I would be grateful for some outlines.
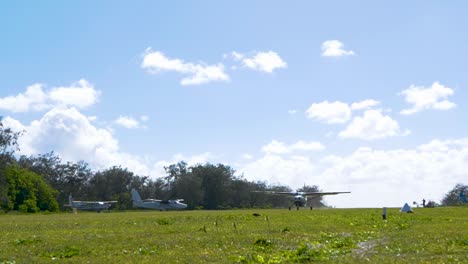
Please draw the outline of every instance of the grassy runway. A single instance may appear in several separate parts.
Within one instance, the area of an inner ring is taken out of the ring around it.
[[[91,212],[23,215],[19,214],[0,214],[0,263],[209,263],[285,263],[298,262],[359,263],[468,263],[468,207],[453,208],[416,208],[414,214],[399,213],[397,209],[389,209],[387,222],[382,220],[381,209],[327,209],[291,211],[282,209],[268,210],[188,211],[173,212],[139,211],[96,213]]]

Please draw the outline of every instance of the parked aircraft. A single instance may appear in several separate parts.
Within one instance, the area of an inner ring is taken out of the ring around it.
[[[64,206],[69,206],[75,210],[94,211],[100,212],[103,210],[108,210],[109,208],[112,204],[118,202],[116,201],[73,201],[72,195],[70,193],[69,198],[69,203]]]
[[[351,193],[349,192],[298,192],[300,191],[292,192],[286,192],[266,191],[254,191],[257,192],[275,195],[289,195],[292,201],[294,206],[296,206],[296,207],[298,211],[300,207],[307,207],[307,204],[308,198],[318,198],[327,195],[333,195],[345,193]],[[289,210],[291,210],[291,206],[290,205]],[[311,211],[312,210],[312,206],[310,206]]]
[[[170,200],[166,200],[148,199],[142,200],[138,192],[134,189],[131,190],[133,205],[138,208],[151,209],[163,211],[166,210],[176,210],[183,209],[187,208],[187,204],[182,203],[183,199]]]

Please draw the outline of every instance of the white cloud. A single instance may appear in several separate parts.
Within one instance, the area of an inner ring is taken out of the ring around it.
[[[338,57],[342,56],[355,55],[354,51],[349,50],[349,51],[344,50],[344,44],[341,42],[337,40],[328,40],[324,42],[323,41],[321,48],[322,52],[322,56],[329,57]]]
[[[86,116],[79,112],[76,108],[56,107],[45,113],[41,119],[33,121],[28,125],[23,125],[18,121],[10,117],[5,118],[5,125],[13,128],[17,130],[25,130],[26,132],[19,140],[19,145],[21,150],[20,154],[29,155],[45,153],[53,151],[60,155],[66,161],[75,161],[84,160],[97,169],[102,169],[117,165],[121,165],[140,175],[147,175],[150,171],[147,166],[137,157],[120,151],[118,141],[113,135],[110,130],[95,127]]]
[[[89,116],[87,117],[89,121],[93,122],[97,120],[98,119],[97,116]]]
[[[0,98],[0,109],[7,110],[13,112],[26,112],[32,110],[40,110],[47,107],[46,103],[47,96],[42,89],[42,84],[34,84],[26,88],[25,94],[21,93],[15,96],[9,96],[4,98]]]
[[[325,149],[325,147],[320,142],[312,141],[308,142],[302,141],[297,141],[296,143],[289,145],[287,145],[281,141],[273,140],[270,143],[262,147],[262,151],[266,153],[277,154],[281,154],[290,153],[294,151],[320,151]]]
[[[229,76],[224,71],[224,64],[211,65],[187,63],[180,59],[171,59],[167,57],[160,51],[153,51],[149,47],[145,53],[141,67],[151,73],[156,74],[163,71],[173,71],[188,75],[181,80],[181,85],[195,85],[202,84],[214,81],[229,81]]]
[[[86,108],[96,103],[100,94],[100,91],[94,89],[93,85],[83,79],[71,84],[71,86],[63,87],[53,87],[48,91],[44,91],[42,84],[34,84],[28,87],[27,88],[25,94],[21,93],[15,96],[9,96],[4,98],[0,98],[0,109],[7,110],[13,112],[18,112],[39,111],[49,109],[60,105],[67,106],[74,106],[80,108]]]
[[[221,63],[216,65],[207,65],[209,66],[201,65],[195,65],[191,67],[191,71],[192,75],[188,77],[183,78],[181,81],[181,85],[193,85],[204,84],[213,81],[228,81],[229,77],[224,71],[224,67]]]
[[[313,141],[308,142],[302,141],[300,140],[290,146],[290,147],[292,150],[311,151],[320,151],[325,149],[325,146],[319,142]]]
[[[411,131],[406,131],[402,132],[399,127],[398,122],[387,115],[382,114],[382,109],[371,109],[381,104],[380,102],[373,99],[366,99],[366,100],[355,102],[350,105],[339,101],[331,102],[325,101],[318,103],[313,103],[306,112],[306,116],[309,118],[324,122],[329,124],[346,123],[351,119],[353,111],[365,110],[363,116],[354,117],[345,129],[338,134],[339,137],[344,138],[355,138],[367,140],[371,140],[384,138],[392,136],[401,136],[408,135]]]
[[[354,138],[367,140],[371,140],[380,139],[393,136],[402,135],[397,121],[392,119],[390,116],[383,115],[380,110],[365,110],[363,117],[355,117],[345,130],[341,131],[338,136],[342,138]],[[406,132],[405,134],[410,133]]]
[[[234,60],[238,60],[242,61],[244,67],[259,71],[268,73],[272,73],[274,70],[287,67],[287,63],[281,59],[281,58],[277,53],[273,51],[263,52],[257,52],[254,56],[250,57],[246,57],[244,54],[238,53],[234,51],[232,54]]]
[[[19,121],[8,116],[6,116],[6,117],[2,119],[2,122],[5,127],[10,128],[14,131],[16,132],[20,132],[25,130],[25,126],[19,122]]]
[[[85,108],[89,106],[93,105],[97,102],[100,92],[95,90],[93,86],[87,81],[82,79],[68,87],[56,87],[52,89],[49,93],[49,98],[57,105],[75,106],[79,108]]]
[[[288,110],[288,114],[293,115],[297,113],[297,110],[293,109],[292,110]]]
[[[246,179],[254,181],[265,181],[271,184],[281,184],[290,186],[296,188],[303,185],[307,180],[307,178],[313,175],[316,175],[316,169],[311,159],[304,157],[299,157],[285,158],[279,155],[268,153],[263,157],[250,162],[241,167],[239,171]]]
[[[304,156],[281,156],[268,153],[256,160],[248,161],[238,170],[248,180],[262,180],[272,183],[280,183],[299,189],[304,183],[310,185],[318,185],[325,191],[351,191],[351,194],[332,196],[326,198],[330,205],[341,207],[401,207],[405,202],[420,201],[424,198],[438,201],[456,184],[466,180],[466,171],[468,171],[468,139],[460,139],[456,140],[436,140],[412,149],[376,150],[369,148],[358,148],[349,155],[339,156],[326,156],[319,160]],[[427,147],[430,145],[438,147]]]
[[[236,60],[242,60],[245,56],[244,54],[236,52],[237,51],[233,51],[231,54],[235,61]]]
[[[262,147],[262,151],[266,153],[274,153],[279,154],[286,153],[290,152],[290,150],[285,144],[285,143],[278,141],[274,140],[270,143]]]
[[[188,166],[193,166],[199,164],[204,164],[209,162],[216,158],[214,155],[209,152],[188,156],[183,154],[176,154],[169,160],[162,160],[155,163],[153,164],[151,176],[154,178],[164,177],[165,173],[164,167],[166,167],[179,162],[182,161],[186,162]]]
[[[348,121],[351,117],[351,110],[347,103],[344,103],[339,101],[331,102],[326,101],[319,103],[313,103],[306,111],[306,116],[309,118],[314,119],[330,124],[340,123],[344,123]]]
[[[139,128],[140,126],[140,122],[132,117],[125,116],[121,116],[113,122],[115,122],[117,124],[126,128],[130,129]]]
[[[404,96],[407,103],[412,104],[412,108],[404,109],[399,113],[406,115],[410,115],[427,109],[446,110],[453,108],[457,105],[456,104],[446,99],[454,94],[453,88],[446,87],[438,82],[434,82],[431,87],[428,88],[411,85],[408,89],[404,90],[400,93]]]
[[[351,109],[354,110],[362,110],[369,109],[373,107],[377,106],[381,103],[380,102],[373,99],[368,99],[358,102],[356,102],[351,104]]]

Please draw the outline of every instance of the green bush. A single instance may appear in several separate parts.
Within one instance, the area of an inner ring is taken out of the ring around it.
[[[40,175],[15,165],[11,165],[6,168],[5,173],[7,181],[7,201],[1,205],[6,211],[17,210],[21,212],[34,213],[40,211],[48,211],[53,212],[58,211],[59,206],[55,198],[57,191],[49,186]]]

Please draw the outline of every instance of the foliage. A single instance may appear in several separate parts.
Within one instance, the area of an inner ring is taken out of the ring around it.
[[[58,211],[58,204],[55,198],[56,191],[47,184],[40,175],[23,168],[21,168],[17,165],[9,165],[6,169],[6,174],[8,190],[8,202],[4,205],[4,209],[9,210],[18,210],[24,212],[29,212],[31,213],[39,211]]]
[[[464,203],[460,200],[460,193],[468,194],[468,185],[466,185],[459,183],[454,186],[454,188],[447,193],[442,200],[441,203],[444,206],[451,206],[460,205]]]
[[[18,139],[21,135],[24,132],[16,132],[14,131],[10,128],[5,128],[2,122],[2,118],[0,115],[0,164],[3,164],[11,159],[13,154],[15,150],[19,150]]]
[[[66,201],[69,194],[78,195],[87,195],[87,185],[93,173],[86,162],[80,161],[76,163],[70,162],[63,163],[60,157],[53,152],[27,157],[22,155],[17,162],[21,167],[26,168],[38,174],[42,175],[45,180],[49,184],[55,189],[59,191],[57,198],[58,201]]]
[[[7,179],[5,174],[5,170],[8,165],[14,162],[14,155],[15,150],[19,150],[18,139],[23,132],[15,132],[10,128],[5,128],[2,121],[2,117],[0,115],[0,204],[3,208],[8,204],[7,191]]]
[[[89,181],[88,191],[88,199],[99,200],[117,200],[117,209],[127,209],[132,207],[130,192],[132,188],[137,188],[146,181],[146,177],[140,177],[133,174],[132,172],[120,167],[115,166],[105,170],[97,172]]]
[[[281,186],[275,186],[269,187],[265,184],[260,182],[256,183],[247,181],[240,176],[235,175],[235,170],[228,166],[223,164],[214,165],[209,163],[190,166],[186,163],[182,161],[164,168],[167,175],[164,179],[163,191],[162,196],[166,199],[183,198],[188,205],[190,209],[200,208],[211,209],[245,208],[260,207],[287,207],[290,203],[289,197],[268,195],[261,193],[254,193],[253,191],[263,190],[290,191],[289,187]]]

